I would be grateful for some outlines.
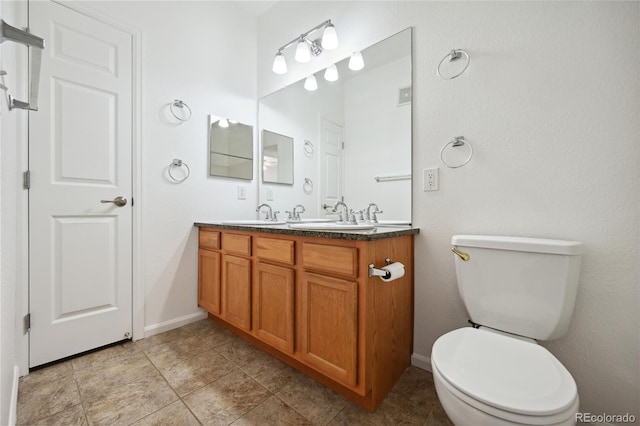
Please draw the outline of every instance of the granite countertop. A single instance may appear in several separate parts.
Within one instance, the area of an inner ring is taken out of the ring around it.
[[[305,237],[324,238],[348,240],[370,241],[408,235],[418,234],[421,229],[408,226],[381,226],[368,230],[310,230],[290,228],[289,224],[275,225],[231,225],[213,221],[211,222],[195,222],[193,226],[202,227],[212,227],[221,229],[278,234],[292,235]]]

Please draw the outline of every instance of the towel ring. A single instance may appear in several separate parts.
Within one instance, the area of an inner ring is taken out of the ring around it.
[[[451,141],[447,143],[441,148],[440,155],[440,159],[442,163],[446,166],[450,168],[459,168],[467,164],[471,159],[473,155],[473,150],[472,146],[469,142],[465,140],[463,136],[459,136],[461,137],[456,137]],[[468,145],[470,152],[468,157],[460,164],[456,165],[452,165],[446,162],[443,155],[445,150],[450,146],[453,147],[458,147],[466,144]]]
[[[174,182],[179,183],[183,182],[184,181],[189,177],[190,173],[190,169],[188,165],[186,163],[179,159],[174,159],[170,165],[168,167],[168,173],[170,177]],[[173,175],[172,171],[176,168],[182,168],[183,166],[186,170],[186,174],[183,177],[179,178]]]
[[[173,116],[178,120],[182,122],[186,122],[186,121],[190,120],[191,116],[192,116],[192,112],[190,108],[184,101],[176,99],[170,105],[170,111]],[[183,114],[177,113],[175,108],[180,108],[183,112],[186,108],[187,113],[185,118],[182,117]]]
[[[304,144],[304,151],[307,156],[309,156],[313,155],[314,151],[314,146],[312,142],[308,140],[305,139]]]
[[[303,191],[307,194],[311,194],[313,191],[313,183],[310,178],[305,178],[305,181],[303,185]]]
[[[442,58],[437,68],[437,75],[442,78],[446,80],[450,80],[456,78],[466,71],[470,63],[470,58],[469,54],[465,51],[460,49],[454,49]],[[461,58],[461,55],[464,55],[466,58],[466,63],[463,69],[459,73],[449,77],[442,75],[441,71],[441,67],[445,59],[449,58],[449,62],[455,61]]]

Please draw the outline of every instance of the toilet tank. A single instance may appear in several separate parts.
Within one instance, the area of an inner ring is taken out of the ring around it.
[[[452,237],[452,244],[458,250],[469,255],[467,262],[454,253],[458,289],[473,323],[540,340],[552,340],[566,333],[574,307],[578,283],[583,246],[581,242],[531,238],[469,235],[457,235]]]

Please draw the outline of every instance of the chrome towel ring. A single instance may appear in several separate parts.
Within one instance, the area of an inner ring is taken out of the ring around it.
[[[190,120],[191,116],[192,116],[192,112],[190,108],[184,101],[175,99],[170,105],[170,111],[173,116],[178,120],[182,122],[186,122],[186,121]]]
[[[460,49],[454,49],[442,58],[438,65],[437,70],[437,75],[442,78],[446,80],[450,80],[456,78],[466,71],[470,63],[470,58],[469,54],[465,51]],[[452,76],[446,76],[441,73],[441,68],[445,60],[449,57],[449,62],[453,62],[459,60],[463,54],[466,58],[466,63],[463,69],[458,73]]]
[[[473,155],[473,150],[472,146],[469,142],[465,140],[463,136],[454,137],[454,139],[443,146],[440,151],[440,158],[442,163],[446,166],[450,168],[459,168],[467,164],[471,159]],[[469,154],[467,158],[461,163],[456,165],[453,165],[444,160],[444,154],[445,150],[449,147],[460,147],[464,145],[467,145],[469,149]]]
[[[307,178],[305,178],[305,181],[303,185],[303,189],[304,193],[309,194],[311,194],[313,191],[313,183],[311,179]]]
[[[190,173],[190,168],[186,163],[179,159],[174,159],[168,167],[168,172],[169,176],[174,182],[179,183],[183,182],[189,177]],[[186,171],[182,177],[177,177],[173,174],[178,168],[182,169],[183,167]]]

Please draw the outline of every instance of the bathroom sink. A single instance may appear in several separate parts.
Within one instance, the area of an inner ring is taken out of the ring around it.
[[[330,231],[335,231],[358,230],[370,230],[375,228],[375,226],[371,224],[342,224],[334,222],[321,222],[319,223],[303,223],[289,224],[289,227],[293,229],[313,230]]]
[[[287,223],[294,224],[298,224],[317,223],[334,222],[334,220],[333,219],[323,218],[302,218],[299,220],[287,220]]]
[[[388,226],[410,226],[411,222],[410,221],[396,220],[378,220],[377,226],[383,226],[381,227]]]
[[[274,221],[270,220],[260,220],[255,219],[251,220],[230,220],[222,221],[222,225],[227,225],[250,226],[257,226],[282,225],[287,223],[283,220]]]

